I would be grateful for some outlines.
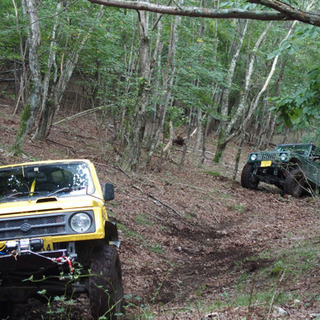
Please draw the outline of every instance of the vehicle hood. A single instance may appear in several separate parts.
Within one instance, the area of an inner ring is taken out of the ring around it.
[[[0,215],[3,215],[21,213],[25,214],[32,213],[48,212],[70,210],[85,209],[95,207],[100,207],[104,205],[104,200],[90,196],[86,196],[62,197],[60,198],[52,197],[32,199],[25,201],[18,201],[12,202],[0,203]]]

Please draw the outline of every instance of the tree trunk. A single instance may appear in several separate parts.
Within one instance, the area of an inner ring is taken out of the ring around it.
[[[198,165],[202,166],[204,164],[206,157],[206,147],[207,139],[211,122],[212,121],[211,117],[207,114],[205,117],[205,130],[203,130],[202,143],[202,151],[200,160],[200,164]]]
[[[53,107],[53,103],[51,102],[52,98],[48,98],[49,92],[49,86],[51,75],[51,71],[52,67],[55,62],[56,58],[56,50],[57,46],[56,41],[56,34],[58,23],[58,16],[59,18],[58,12],[61,10],[62,4],[60,1],[57,4],[54,20],[55,20],[51,36],[51,41],[50,45],[49,54],[46,73],[43,81],[42,96],[42,100],[41,107],[38,124],[36,131],[33,137],[33,140],[44,141],[46,137],[46,133],[48,125],[49,115],[50,117],[50,111]]]
[[[171,99],[171,89],[173,85],[174,78],[176,71],[176,51],[178,39],[178,33],[177,29],[181,21],[181,17],[176,16],[174,20],[171,24],[170,38],[168,52],[167,63],[164,75],[162,92],[164,92],[161,98],[160,104],[157,107],[155,120],[154,127],[154,131],[148,151],[148,162],[158,144],[160,139],[160,135],[163,129],[168,107]],[[179,4],[183,4],[183,0],[179,0]]]
[[[27,133],[29,133],[34,123],[36,114],[40,104],[41,94],[41,77],[39,64],[38,59],[38,51],[40,44],[41,37],[39,21],[38,14],[36,7],[36,0],[27,0],[26,2],[22,1],[22,5],[26,4],[27,12],[30,22],[30,35],[28,39],[29,47],[29,55],[30,79],[30,93],[28,99],[27,104],[21,118],[20,124],[16,135],[14,143],[11,150],[14,154],[18,154],[22,152],[23,146]]]
[[[122,162],[122,166],[124,170],[133,171],[137,170],[141,154],[142,144],[145,129],[146,119],[146,109],[149,101],[150,79],[151,72],[150,68],[149,45],[148,27],[149,21],[148,13],[138,11],[138,21],[140,45],[139,50],[139,59],[140,75],[139,92],[134,112],[133,121],[131,125],[129,138]]]
[[[223,92],[221,104],[222,105],[221,110],[222,118],[223,118],[220,124],[219,135],[216,152],[213,161],[217,163],[220,162],[227,144],[231,140],[228,136],[227,127],[227,123],[229,115],[229,99],[230,91],[233,80],[235,68],[239,58],[240,52],[246,33],[248,25],[248,21],[246,21],[244,26],[241,29],[239,38],[236,43],[236,47],[235,52],[232,58],[229,69],[226,81],[226,87]]]
[[[21,60],[22,70],[21,72],[18,72],[17,78],[19,78],[17,82],[19,83],[18,87],[19,87],[18,93],[18,97],[16,102],[16,106],[13,115],[15,115],[18,108],[19,102],[22,101],[22,104],[25,106],[27,88],[26,88],[28,81],[28,74],[26,64],[26,54],[27,46],[26,44],[24,49],[23,37],[21,31],[21,29],[19,23],[19,17],[17,5],[15,1],[13,0],[13,2],[16,18],[16,25],[17,33],[19,36],[19,44],[20,54],[22,58]],[[22,4],[22,11],[24,16],[26,16],[26,10],[25,5],[23,5],[24,1]],[[14,68],[17,69],[19,68]]]
[[[187,138],[184,145],[183,152],[180,163],[179,167],[181,170],[184,166],[185,161],[187,152],[188,150],[192,128],[192,116],[193,110],[192,107],[190,111],[189,120],[188,131]]]
[[[248,66],[246,70],[245,83],[242,95],[241,94],[240,99],[236,113],[233,117],[229,123],[226,131],[229,136],[234,129],[236,122],[240,120],[243,116],[247,102],[247,99],[251,82],[251,78],[254,70],[254,64],[257,52],[262,42],[270,28],[273,22],[270,22],[261,34],[254,46],[249,62]],[[245,140],[245,131],[242,131],[240,141],[240,145],[239,145],[235,163],[235,166],[233,178],[235,180],[237,176],[240,158],[241,157],[242,147]]]
[[[169,127],[170,135],[169,140],[166,146],[164,147],[163,151],[163,155],[166,159],[168,156],[173,143],[174,137],[174,128],[171,120],[169,123]]]
[[[64,65],[61,63],[61,73],[56,85],[52,86],[53,90],[52,97],[53,102],[51,102],[51,99],[47,100],[48,92],[42,104],[41,116],[40,116],[36,132],[33,138],[35,140],[44,141],[49,134],[55,115],[60,109],[61,101],[79,58],[80,53],[91,34],[91,33],[95,26],[91,26],[88,32],[82,39],[79,46],[76,51],[72,52]],[[48,62],[48,66],[52,66],[55,58],[54,48],[50,53]],[[97,14],[97,20],[102,15],[103,6],[100,6],[100,9]],[[45,88],[46,91],[49,88]]]
[[[267,78],[263,86],[254,100],[251,104],[247,115],[243,123],[244,130],[246,130],[246,128],[254,112],[257,108],[261,98],[264,93],[267,89],[270,82],[276,69],[277,64],[279,59],[280,53],[275,56],[275,57],[273,61],[271,69]],[[291,26],[287,34],[280,44],[280,47],[289,37],[293,31],[294,28],[297,22],[298,21],[294,21],[291,25]]]
[[[239,167],[239,163],[240,161],[242,150],[245,139],[245,135],[243,135],[240,140],[240,142],[238,148],[237,154],[235,160],[235,167],[233,176],[233,180],[236,180]]]
[[[153,98],[154,102],[153,103],[152,114],[145,140],[146,140],[146,150],[148,151],[147,166],[149,162],[154,148],[153,143],[153,136],[154,136],[153,132],[156,130],[161,130],[156,125],[158,121],[159,117],[158,107],[159,101],[159,95],[161,83],[162,73],[163,73],[161,60],[164,43],[160,41],[161,39],[162,24],[158,16],[157,31],[157,36],[153,58],[153,62],[157,62],[157,73],[155,77],[155,81],[153,86],[154,88],[153,93],[154,91]]]
[[[198,156],[201,140],[202,134],[202,111],[200,107],[199,106],[197,110],[196,125],[197,130],[196,135],[196,139],[193,151],[193,154],[196,156]]]

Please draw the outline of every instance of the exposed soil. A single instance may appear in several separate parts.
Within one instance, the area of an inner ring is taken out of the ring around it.
[[[272,265],[274,261],[274,252],[292,248],[300,241],[307,240],[319,243],[319,212],[316,200],[309,197],[298,199],[280,196],[279,188],[261,184],[256,192],[242,188],[238,180],[231,180],[237,146],[233,145],[227,149],[223,164],[217,166],[211,161],[215,150],[215,137],[210,137],[204,166],[199,167],[196,159],[189,153],[184,168],[178,169],[183,146],[175,146],[168,159],[162,160],[157,155],[153,158],[150,168],[134,173],[123,172],[117,164],[113,149],[108,143],[104,142],[107,124],[102,122],[99,114],[68,120],[54,126],[46,143],[41,144],[32,142],[28,136],[25,145],[25,155],[18,158],[10,156],[9,149],[13,142],[20,119],[19,111],[13,117],[14,107],[13,101],[1,99],[0,104],[0,137],[0,164],[23,162],[36,159],[88,158],[94,162],[101,182],[112,182],[115,187],[116,199],[108,205],[110,217],[119,223],[121,241],[120,254],[122,263],[124,287],[128,304],[127,319],[148,319],[141,316],[149,305],[155,319],[245,319],[275,319],[279,317],[269,312],[269,305],[253,305],[249,308],[228,304],[239,290],[249,293],[274,286],[276,290],[285,294],[299,294],[300,301],[287,300],[286,304],[276,305],[289,312],[285,318],[296,319],[314,319],[320,314],[319,293],[320,272],[316,270],[311,274],[303,274],[294,281],[288,281],[285,274],[279,279],[255,278],[258,271]],[[16,307],[14,319],[39,319],[46,317],[45,303],[33,300]],[[87,298],[83,295],[78,298],[70,315],[71,319],[90,319]],[[236,286],[245,275],[248,279],[247,287],[240,289]],[[242,156],[240,168],[242,168],[250,148],[246,146]],[[210,315],[210,306],[223,304]],[[270,251],[270,255],[260,258],[259,253]],[[60,113],[61,120],[68,115]]]

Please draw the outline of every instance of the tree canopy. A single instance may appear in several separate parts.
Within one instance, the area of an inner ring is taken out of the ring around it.
[[[218,138],[217,162],[223,154],[223,148],[233,139],[241,143],[244,139],[262,148],[268,145],[275,133],[284,132],[287,124],[291,130],[303,128],[306,132],[319,113],[316,102],[309,104],[309,111],[299,105],[298,97],[304,94],[310,98],[317,89],[316,73],[312,72],[319,57],[319,29],[316,23],[318,5],[312,1],[305,3],[297,1],[288,4],[276,1],[237,1],[227,2],[184,0],[169,1],[166,5],[145,2],[112,0],[90,1],[104,5],[93,5],[87,0],[39,3],[33,0],[27,1],[31,8],[24,7],[25,2],[5,1],[0,3],[1,46],[0,71],[0,84],[3,88],[2,95],[15,97],[17,105],[17,111],[21,111],[21,125],[16,142],[23,145],[24,132],[34,141],[43,141],[49,137],[51,128],[63,120],[57,119],[61,112],[87,114],[86,112],[99,113],[97,124],[103,138],[99,144],[100,148],[112,147],[125,168],[136,169],[143,162],[147,165],[155,153],[165,158],[176,140],[184,145],[183,159],[190,147],[188,141],[192,138],[195,142],[192,153],[203,163],[206,159],[206,140],[213,132]],[[284,114],[287,109],[287,116],[301,114],[300,110],[308,111],[305,121],[286,121]],[[301,23],[295,20],[300,15]],[[291,101],[286,104],[280,101]]]

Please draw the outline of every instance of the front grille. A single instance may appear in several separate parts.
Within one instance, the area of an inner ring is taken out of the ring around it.
[[[258,160],[264,161],[265,160],[275,160],[277,158],[277,154],[265,153],[259,153],[258,156]]]
[[[0,219],[0,240],[16,239],[23,238],[44,236],[61,235],[66,234],[66,216],[63,214],[56,214],[54,215],[50,215],[35,217],[36,216],[28,217],[23,217],[7,219],[2,221]]]

